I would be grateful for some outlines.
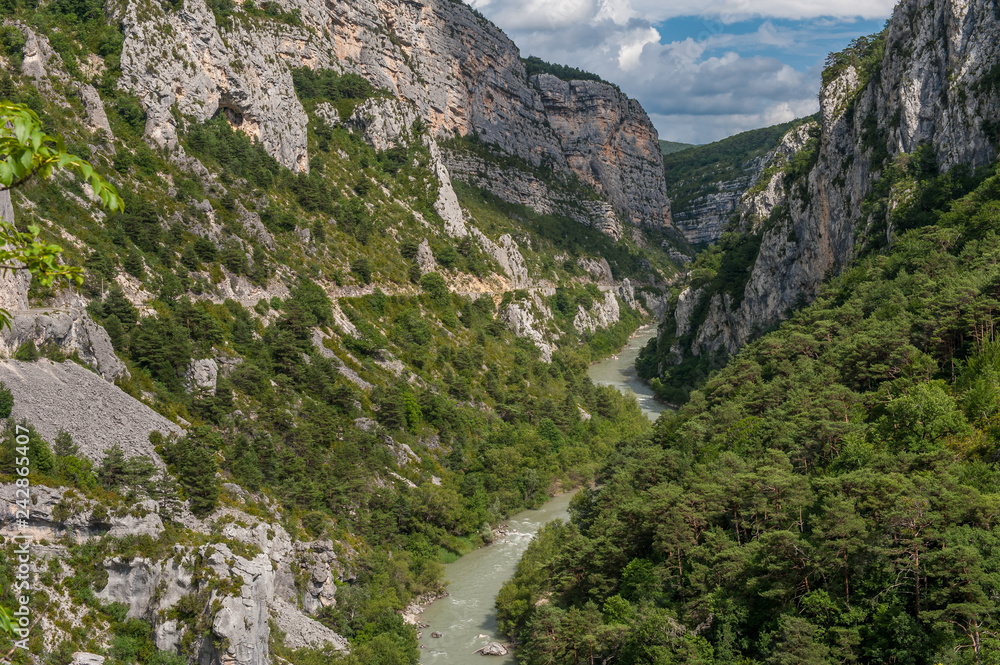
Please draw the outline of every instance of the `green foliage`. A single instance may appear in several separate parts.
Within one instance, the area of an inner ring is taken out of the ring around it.
[[[221,445],[220,437],[208,428],[200,427],[195,429],[186,436],[174,441],[163,441],[161,454],[179,480],[193,513],[200,516],[208,514],[215,508],[220,492],[219,482],[216,477],[217,469],[216,452]]]
[[[448,289],[443,277],[438,272],[431,272],[422,276],[420,281],[421,287],[431,295],[432,299],[439,302],[446,301],[448,297]]]
[[[377,91],[368,80],[355,73],[338,74],[331,70],[315,70],[307,68],[292,69],[293,84],[297,95],[301,101],[308,104],[323,101],[330,102],[337,108],[341,118],[345,120],[350,117],[358,103],[375,95]]]
[[[293,81],[297,95],[303,101],[320,99],[335,102],[345,99],[363,100],[375,95],[375,88],[365,79],[359,75],[353,73],[339,74],[329,69],[317,70],[305,68],[299,68],[292,71]]]
[[[242,4],[243,11],[252,16],[263,16],[289,25],[298,26],[302,26],[301,10],[297,8],[287,11],[282,8],[280,4],[272,0],[267,0],[261,3],[259,7],[251,0]]]
[[[14,354],[14,359],[23,362],[33,362],[40,357],[37,347],[33,341],[29,340],[19,345]]]
[[[245,178],[254,186],[266,189],[274,185],[277,177],[283,168],[265,149],[258,141],[252,140],[244,133],[233,129],[224,116],[220,114],[204,124],[189,123],[186,135],[186,146],[193,154],[210,163],[217,164],[225,174],[232,178]]]
[[[188,331],[170,315],[158,318],[147,317],[141,320],[132,332],[129,345],[139,366],[149,371],[153,378],[160,382],[170,391],[178,392],[182,389],[181,378],[192,358],[192,347]]]
[[[38,433],[33,426],[25,421],[21,421],[15,425],[13,420],[8,419],[3,435],[4,446],[0,453],[0,471],[14,477],[15,469],[26,466],[16,462],[26,456],[29,461],[28,465],[30,472],[43,475],[49,475],[53,470],[55,463],[55,459],[49,445]],[[27,436],[27,456],[17,452],[16,448],[25,444],[15,441],[19,437]]]
[[[530,56],[527,58],[522,58],[521,62],[525,68],[526,73],[529,78],[537,74],[549,74],[566,81],[580,80],[581,81],[594,81],[601,82],[616,88],[613,84],[609,83],[597,75],[574,67],[550,63],[543,60],[535,56]]]
[[[10,416],[14,405],[14,398],[12,393],[6,385],[2,382],[0,382],[0,419],[4,419]]]
[[[888,32],[887,28],[882,31],[873,35],[863,36],[854,39],[848,47],[841,52],[831,53],[827,58],[822,76],[822,82],[825,87],[849,67],[854,67],[858,72],[860,85],[858,89],[864,89],[874,72],[881,64],[885,53],[886,37]]]
[[[665,156],[693,148],[699,147],[697,144],[689,144],[663,140],[659,140],[659,145],[661,153]]]
[[[803,179],[812,171],[819,159],[820,141],[820,128],[816,126],[810,129],[809,138],[803,147],[791,157],[785,170],[786,187]]]

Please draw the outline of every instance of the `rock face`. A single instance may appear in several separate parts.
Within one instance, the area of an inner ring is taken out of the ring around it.
[[[104,106],[98,92],[93,86],[88,84],[80,87],[79,96],[84,105],[87,115],[87,119],[88,127],[93,131],[104,131],[109,140],[113,137],[112,130],[106,114]]]
[[[292,85],[289,67],[328,68],[358,72],[395,99],[407,101],[436,137],[476,135],[482,140],[537,167],[545,164],[594,185],[631,223],[663,226],[670,218],[656,131],[639,105],[606,83],[528,79],[516,46],[497,28],[474,13],[466,4],[447,0],[361,0],[357,2],[323,3],[313,0],[280,0],[282,9],[301,13],[303,27],[235,18],[220,26],[204,0],[185,0],[180,8],[172,11],[130,0],[117,12],[126,36],[122,58],[123,86],[139,95],[148,114],[146,134],[160,145],[177,148],[177,130],[171,107],[200,122],[222,112],[235,127],[256,138],[283,164],[299,172],[309,169],[306,139],[307,118]],[[451,226],[453,207],[438,211]],[[326,122],[337,122],[324,112]]]
[[[416,262],[422,274],[435,271],[437,267],[429,242],[425,239],[419,244],[416,256]]]
[[[121,85],[139,96],[147,113],[146,135],[159,145],[173,149],[177,147],[177,127],[171,109],[175,104],[181,113],[202,122],[221,111],[234,127],[257,139],[281,163],[297,172],[309,170],[306,143],[307,116],[294,92],[289,66],[335,67],[329,48],[307,29],[269,23],[257,30],[249,23],[233,21],[221,31],[204,0],[186,0],[178,10],[167,11],[161,6],[138,2],[122,3],[116,19],[122,22],[125,38],[121,61],[123,76]]]
[[[507,164],[502,167],[487,162],[475,156],[454,152],[447,152],[445,159],[454,178],[485,190],[510,203],[525,205],[540,214],[559,214],[586,226],[593,226],[618,241],[624,234],[623,224],[613,206],[605,201],[580,199],[578,195],[567,187],[566,191],[555,190],[528,171]]]
[[[184,433],[179,427],[96,374],[70,361],[59,364],[44,359],[31,363],[12,361],[0,361],[0,380],[13,392],[14,404],[12,415],[17,421],[24,419],[31,423],[47,441],[54,441],[61,429],[70,433],[83,456],[98,464],[108,449],[117,444],[131,457],[145,454],[161,467],[161,461],[149,441],[149,433],[155,430],[167,435]]]
[[[552,354],[554,347],[547,340],[541,329],[544,319],[540,320],[541,316],[537,318],[530,304],[523,302],[510,303],[498,316],[511,330],[516,336],[531,340],[539,348],[543,362],[551,362]]]
[[[473,228],[471,232],[485,252],[495,260],[501,267],[506,275],[510,278],[511,288],[522,288],[530,284],[530,280],[524,259],[516,243],[509,234],[502,235],[495,243],[477,229]]]
[[[586,332],[591,333],[597,330],[607,328],[620,320],[620,311],[618,300],[613,292],[605,292],[604,300],[595,303],[589,312],[578,304],[578,311],[572,324],[578,333],[582,334]]]
[[[877,74],[864,86],[858,71],[850,65],[841,71],[821,91],[821,133],[812,146],[818,151],[815,165],[793,192],[785,192],[780,176],[765,170],[765,179],[741,201],[741,223],[744,229],[753,230],[779,206],[788,211],[762,232],[760,249],[740,303],[720,294],[711,295],[708,312],[692,343],[692,353],[724,349],[732,353],[759,331],[781,319],[790,308],[813,298],[824,276],[843,267],[852,257],[856,244],[872,233],[886,233],[891,241],[893,230],[887,219],[865,218],[861,205],[889,162],[881,160],[928,145],[933,147],[942,170],[961,164],[984,165],[996,157],[995,120],[1000,114],[1000,89],[993,83],[1000,56],[1000,18],[990,0],[907,0],[897,6],[887,30],[885,53]],[[794,151],[805,145],[802,134],[787,136],[779,150]]]
[[[620,214],[634,225],[669,226],[671,219],[658,136],[643,108],[610,85],[593,81],[564,81],[548,74],[540,74],[531,78],[541,94],[548,121],[558,136],[571,169],[583,181],[604,192]]]
[[[268,556],[260,554],[251,559],[236,555],[225,544],[207,545],[183,556],[156,561],[140,557],[127,561],[116,557],[105,562],[109,582],[96,596],[108,602],[122,602],[129,606],[128,617],[149,620],[155,625],[155,640],[158,648],[176,653],[180,650],[183,630],[176,619],[161,619],[162,615],[184,597],[191,595],[208,606],[216,604],[209,635],[199,635],[194,641],[197,662],[225,662],[240,665],[270,665],[269,645],[268,602],[274,591],[274,573]],[[216,639],[226,646],[223,653],[217,652]],[[220,589],[234,587],[237,591],[226,593]]]
[[[102,516],[95,510],[99,504],[80,498],[74,490],[55,489],[39,485],[32,487],[32,505],[27,527],[17,527],[17,488],[14,483],[0,485],[0,535],[11,536],[19,532],[32,537],[37,542],[42,540],[57,541],[66,536],[78,541],[93,536],[111,535],[119,537],[131,534],[158,537],[164,530],[162,521],[157,513],[155,502],[148,501],[137,504],[126,511]],[[68,516],[57,515],[60,509],[66,510]]]
[[[754,183],[760,175],[761,167],[755,167],[750,174],[743,178],[718,183],[718,192],[700,197],[687,205],[683,211],[673,209],[673,222],[691,244],[710,244],[719,240],[730,221],[739,210],[740,202],[744,194]]]
[[[192,360],[188,368],[185,379],[185,387],[190,392],[215,392],[219,370],[218,365],[214,359],[200,359],[198,360]]]
[[[40,348],[47,344],[54,344],[65,353],[78,353],[80,359],[94,367],[102,377],[111,382],[127,373],[125,366],[116,356],[110,338],[105,330],[93,320],[85,310],[76,307],[64,310],[28,310],[15,314],[10,328],[0,333],[0,351],[10,355],[21,345],[29,342]]]

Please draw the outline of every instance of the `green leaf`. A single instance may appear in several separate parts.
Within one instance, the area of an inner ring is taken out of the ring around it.
[[[18,117],[13,120],[14,132],[18,144],[22,145],[26,143],[27,139],[31,130],[30,124],[22,117]]]
[[[0,606],[0,630],[9,634],[13,634],[13,617],[9,610],[4,607]],[[0,330],[9,323],[10,319],[9,314],[6,310],[0,309]]]

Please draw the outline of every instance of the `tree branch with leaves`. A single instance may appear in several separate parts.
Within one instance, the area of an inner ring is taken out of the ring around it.
[[[89,162],[68,152],[62,138],[45,133],[38,115],[26,106],[0,99],[0,192],[12,190],[23,186],[35,178],[50,178],[57,170],[66,169],[80,174],[105,207],[112,211],[123,210],[123,203],[115,188],[96,172]],[[25,269],[45,287],[57,282],[82,284],[83,277],[82,268],[63,264],[60,258],[62,250],[58,245],[48,244],[38,239],[41,229],[36,225],[27,226],[27,232],[20,231],[15,225],[13,219],[0,219],[0,275]],[[10,313],[0,307],[0,330],[10,325]]]

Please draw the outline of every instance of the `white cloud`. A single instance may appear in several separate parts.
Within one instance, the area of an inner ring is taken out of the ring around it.
[[[580,24],[592,20],[597,10],[595,0],[547,0],[543,3],[532,0],[474,0],[471,5],[484,13],[506,31],[531,30],[552,30]]]
[[[600,6],[594,18],[595,21],[609,20],[619,25],[627,23],[629,19],[634,18],[636,14],[629,0],[600,0]]]
[[[884,17],[890,15],[893,0],[832,0],[824,4],[794,0],[700,0],[699,4],[678,0],[473,0],[473,5],[506,31],[525,54],[597,73],[640,101],[665,139],[700,143],[713,141],[744,130],[780,123],[816,112],[819,71],[825,52],[815,44],[818,37],[843,46],[859,33],[849,26],[859,17]],[[658,24],[669,17],[702,15],[704,29],[684,40],[663,44]],[[735,20],[752,16],[761,23],[749,34],[726,27]],[[807,72],[801,70],[811,62],[802,58],[807,52],[817,60]],[[828,17],[795,23],[779,19],[801,19],[818,16]],[[785,53],[796,67],[779,60]]]
[[[660,40],[660,34],[653,27],[632,31],[628,34],[618,36],[619,49],[618,64],[623,72],[629,72],[639,66],[643,51],[646,46],[652,44],[658,44]]]
[[[632,0],[632,6],[638,14],[654,22],[682,16],[700,16],[721,19],[725,24],[749,18],[764,17],[790,19],[803,19],[823,17],[854,18],[859,17],[868,19],[885,17],[891,14],[897,0],[827,0],[820,2],[812,0],[703,0],[695,4],[689,0]]]

